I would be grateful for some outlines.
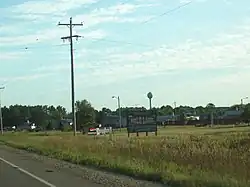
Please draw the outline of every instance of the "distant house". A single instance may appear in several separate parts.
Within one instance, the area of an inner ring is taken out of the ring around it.
[[[53,130],[60,130],[62,128],[69,127],[73,125],[73,123],[72,119],[64,119],[60,120],[54,120],[50,122],[51,124],[52,131]]]
[[[206,113],[205,114],[201,114],[199,117],[199,120],[204,121],[205,120],[209,120],[210,116],[210,114]]]
[[[34,130],[36,127],[37,126],[33,123],[32,123],[28,120],[25,122],[15,126],[15,129],[21,131],[25,131]]]
[[[162,116],[158,116],[156,117],[156,121],[161,123],[164,122],[171,121],[175,120],[175,116],[171,115],[166,115]]]
[[[69,126],[73,125],[73,120],[71,119],[63,119],[58,122],[61,123],[63,125],[71,125]]]
[[[181,115],[163,115],[161,116],[157,116],[156,119],[157,124],[166,125],[173,125],[178,124],[178,126],[181,122],[180,123]]]
[[[120,123],[119,121],[120,119],[118,115],[107,115],[103,117],[102,120],[102,127],[109,127],[118,128],[120,127]],[[126,117],[122,117],[122,118],[121,122],[122,121],[121,125],[122,127],[126,127],[127,125],[127,119]]]
[[[243,113],[243,111],[241,110],[228,110],[227,112],[226,110],[222,116],[221,115],[222,119],[237,119],[241,118],[241,117]]]

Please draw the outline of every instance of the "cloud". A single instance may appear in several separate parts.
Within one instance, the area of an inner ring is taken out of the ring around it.
[[[12,60],[19,59],[23,57],[29,53],[27,52],[2,52],[1,50],[0,55],[0,62],[10,61]]]
[[[250,69],[249,59],[250,61],[250,28],[247,23],[238,27],[229,32],[221,33],[211,40],[203,41],[187,40],[184,42],[174,46],[165,46],[165,45],[144,51],[136,52],[134,48],[130,51],[126,53],[121,53],[123,47],[99,49],[78,49],[75,56],[78,62],[75,68],[78,70],[83,70],[87,72],[80,75],[76,74],[76,79],[81,80],[91,80],[91,82],[86,81],[85,85],[91,85],[106,84],[144,77],[165,74],[182,73],[186,71],[216,70],[225,69],[236,69],[241,68],[245,70]],[[65,64],[61,64],[50,67],[49,68],[45,67],[37,69],[38,72],[45,71],[60,72],[69,69],[68,63],[65,62]],[[243,76],[246,76],[250,79],[250,74]],[[231,78],[226,78],[226,80],[231,80]],[[93,58],[93,56],[98,58]]]
[[[52,0],[42,0],[44,1],[38,0],[40,1],[27,1],[21,4],[15,5],[11,7],[9,7],[13,10],[10,12],[14,13],[26,15],[45,15],[47,14],[52,15],[50,14],[57,15],[65,15],[66,12],[70,10],[78,8],[84,5],[91,4],[98,2],[98,0]]]
[[[148,16],[142,15],[144,16],[138,16],[128,17],[128,15],[135,12],[139,9],[144,8],[149,8],[155,6],[157,6],[157,4],[139,4],[139,5],[130,3],[132,4],[120,4],[112,6],[105,8],[94,9],[94,10],[87,14],[80,14],[75,16],[74,19],[77,22],[85,21],[85,28],[88,28],[97,25],[101,23],[114,23],[137,22],[141,22],[147,19],[152,16]],[[127,15],[126,16],[126,17],[123,16]]]
[[[51,22],[57,20],[67,21],[68,22],[67,18],[70,11],[72,16],[72,10],[96,3],[101,2],[100,0],[53,0],[51,1],[47,0],[42,1],[29,1],[3,9],[0,9],[7,17],[25,21]],[[97,23],[102,22],[95,19],[108,20],[117,20],[121,16],[129,14],[135,12],[137,9],[150,7],[158,5],[155,3],[147,3],[149,4],[142,3],[138,4],[132,3],[118,3],[118,4],[105,7],[106,8],[97,8],[85,14],[77,14],[73,13],[73,17],[78,21],[89,20],[90,17],[93,23]],[[116,17],[116,19],[112,19],[111,17]],[[102,19],[105,17],[107,19]]]
[[[33,75],[16,76],[14,77],[0,77],[0,81],[2,82],[6,82],[6,84],[7,84],[18,81],[31,81],[46,77],[53,75],[55,73],[48,72],[50,73],[31,74]]]
[[[240,70],[240,71],[235,70],[234,73],[222,76],[221,76],[218,78],[211,78],[211,79],[208,83],[208,85],[215,85],[224,87],[226,86],[230,86],[235,88],[236,90],[236,87],[239,88],[244,89],[242,88],[247,87],[246,83],[249,82],[250,74],[249,76],[250,69],[250,65],[249,67],[245,67],[245,68]],[[237,86],[235,87],[236,84]]]
[[[38,23],[30,22],[24,22],[25,26],[24,28],[21,23],[15,26],[6,24],[0,27],[0,31],[1,35],[0,40],[0,46],[9,46],[29,44],[39,44],[42,42],[54,41],[52,40],[68,34],[68,27],[56,27],[58,21],[69,23],[69,18],[67,11],[81,7],[87,4],[95,3],[98,1],[92,0],[75,0],[71,1],[67,0],[55,0],[53,1],[28,1],[22,4],[12,6],[5,9],[6,14],[11,17],[16,16],[21,19],[26,20],[38,19]],[[84,26],[74,28],[74,32],[81,33],[86,39],[91,38],[102,38],[108,34],[104,31],[99,29],[82,32],[82,30],[95,26],[102,23],[114,23],[137,22],[141,22],[150,16],[124,17],[124,16],[134,12],[140,8],[146,8],[156,6],[153,4],[138,4],[126,3],[122,4],[112,5],[105,8],[97,8],[90,12],[85,14],[73,14],[73,22],[76,23],[85,21]],[[18,34],[17,30],[19,31],[19,36]]]
[[[107,33],[103,30],[93,30],[95,31],[84,33],[82,33],[82,36],[84,36],[84,38],[89,39],[100,39],[104,38],[109,34]]]
[[[250,50],[250,28],[247,22],[245,25],[239,26],[231,32],[222,33],[212,40],[203,41],[188,40],[176,46],[168,46],[164,45],[149,50],[141,51],[132,50],[126,53],[122,53],[117,50],[108,52],[102,51],[108,49],[92,50],[90,53],[89,49],[81,51],[74,56],[82,62],[76,65],[76,69],[83,69],[89,72],[83,75],[77,75],[77,79],[89,80],[90,76],[93,84],[104,84],[142,77],[168,73],[174,73],[183,72],[189,70],[197,70],[232,68],[238,67],[249,68]],[[146,8],[158,5],[159,0],[154,4],[144,2],[143,4],[129,3],[120,4],[108,6],[107,8],[97,8],[88,14],[80,14],[72,17],[75,23],[86,20],[87,24],[82,28],[74,28],[74,33],[84,36],[87,39],[97,38],[101,39],[108,35],[106,31],[99,29],[88,31],[80,31],[88,27],[109,22],[131,22],[138,21],[139,16],[134,18],[126,16],[141,8]],[[60,36],[67,36],[69,31],[67,27],[56,27],[51,28],[47,27],[35,32],[34,34],[21,35],[16,37],[0,37],[0,46],[7,46],[35,44],[39,44],[45,42],[51,43],[60,41]],[[25,14],[36,14],[35,10],[37,9],[38,3],[42,3],[39,14],[49,15],[56,11],[55,6],[50,9],[47,6],[48,1],[35,2],[31,2],[15,7],[14,12],[21,12]],[[35,70],[35,72],[41,72],[45,71],[58,72],[68,70],[69,66],[65,63],[56,65],[51,67],[42,67]],[[71,8],[62,8],[61,13],[59,12],[57,16],[63,12],[78,8],[72,5]],[[60,1],[66,4],[70,1],[63,0]],[[93,1],[80,1],[86,4],[86,2],[93,3]],[[99,59],[89,60],[92,58],[98,56]],[[11,56],[2,58],[13,58],[14,56]],[[79,58],[84,57],[84,62]],[[52,1],[54,3],[60,0]],[[30,8],[34,5],[34,9]],[[47,8],[49,10],[42,10]]]
[[[42,43],[46,43],[50,42],[50,44],[56,44],[61,43],[61,39],[59,39],[63,36],[68,36],[69,32],[68,28],[66,27],[59,27],[55,25],[55,28],[40,30],[42,31],[37,31],[33,34],[23,35],[13,37],[9,36],[1,37],[0,35],[0,47],[10,46],[25,45],[25,47],[31,45],[29,44],[33,44],[38,45]],[[99,39],[103,38],[107,36],[107,34],[105,31],[98,29],[99,30],[95,30],[87,32],[81,32],[79,33],[75,31],[72,33],[77,34],[78,34],[85,37],[87,39],[91,39],[95,38]]]
[[[226,68],[233,69],[235,68],[250,69],[249,59],[250,61],[250,27],[242,26],[230,33],[224,33],[211,40],[203,41],[205,42],[188,40],[177,46],[163,46],[146,51],[141,52],[115,53],[103,56],[102,61],[102,66],[98,67],[95,67],[93,71],[87,75],[82,76],[87,76],[92,80],[91,85],[94,81],[97,84],[103,84],[142,77],[151,76],[159,74],[182,72],[190,70],[192,71],[224,69]],[[82,77],[78,79],[85,80]],[[250,73],[248,76],[250,81]]]
[[[183,4],[189,3],[192,2],[206,2],[210,0],[180,0],[180,3]],[[227,0],[223,0],[221,1],[225,1]]]
[[[104,8],[94,9],[91,13],[92,16],[108,16],[119,15],[123,15],[135,12],[136,10],[140,8],[151,7],[155,5],[156,4],[132,4],[126,3],[128,4],[120,4],[108,7],[109,8]]]

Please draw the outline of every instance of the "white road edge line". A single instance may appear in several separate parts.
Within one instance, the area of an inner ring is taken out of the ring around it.
[[[50,183],[39,177],[38,177],[31,173],[25,170],[10,162],[0,157],[0,161],[1,161],[7,164],[16,169],[17,169],[23,173],[33,178],[46,185],[50,187],[56,187],[56,186]]]

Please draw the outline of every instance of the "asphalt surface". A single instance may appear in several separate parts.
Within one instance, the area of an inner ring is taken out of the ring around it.
[[[44,160],[40,161],[36,159],[31,158],[27,153],[27,155],[23,152],[19,152],[1,145],[0,146],[0,186],[7,187],[21,186],[44,187],[104,187],[103,185],[97,184],[92,182],[85,179],[80,175],[75,174],[77,173],[72,172],[70,168],[66,169],[60,168],[62,167],[57,167],[59,163],[52,163],[48,161]]]
[[[0,185],[4,187],[24,186],[46,187],[48,186],[27,175],[5,163],[1,161],[0,162]]]

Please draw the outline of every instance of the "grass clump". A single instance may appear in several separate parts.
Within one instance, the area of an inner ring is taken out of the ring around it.
[[[138,137],[127,138],[121,135],[110,138],[106,137],[90,137],[81,135],[74,137],[67,134],[54,134],[43,136],[36,134],[30,134],[6,135],[0,138],[1,141],[11,146],[68,161],[73,163],[94,166],[103,169],[117,172],[131,176],[153,181],[157,181],[175,187],[245,187],[250,186],[250,135],[249,128],[245,128],[244,132],[238,131],[222,132],[218,135],[215,128],[213,136],[211,128],[207,135],[203,128],[204,133],[190,133],[191,129],[188,129],[188,133],[172,133],[160,136]]]

